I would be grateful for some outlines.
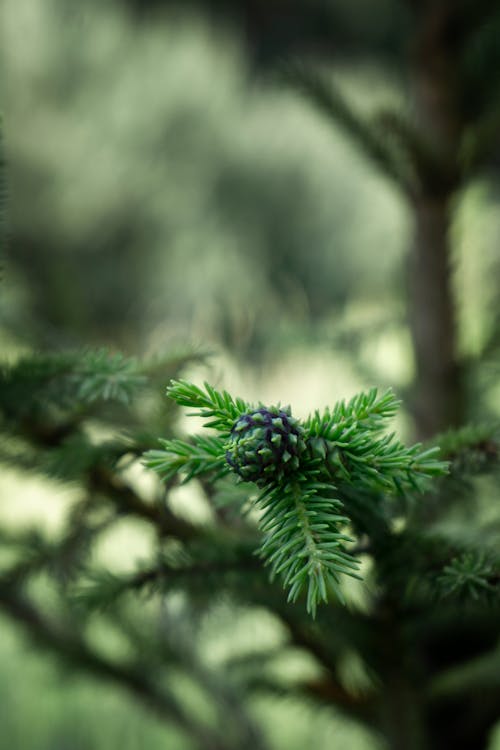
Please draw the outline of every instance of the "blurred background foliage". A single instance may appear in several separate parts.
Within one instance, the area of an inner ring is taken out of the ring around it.
[[[65,1],[17,3],[6,1],[2,10],[4,87],[2,96],[9,167],[10,222],[9,289],[4,292],[4,325],[39,347],[104,343],[137,353],[154,351],[173,339],[202,340],[245,361],[269,361],[298,347],[340,347],[354,354],[361,330],[370,322],[368,356],[351,358],[371,369],[362,380],[384,379],[403,386],[412,378],[404,323],[404,264],[409,235],[409,214],[399,194],[362,159],[345,136],[277,82],[274,72],[256,65],[236,27],[208,20],[189,7],[157,10],[138,21],[124,3],[88,2],[77,10]],[[477,351],[488,332],[498,279],[498,222],[489,185],[482,179],[463,196],[456,220],[456,282],[459,293],[463,351]],[[405,81],[379,59],[364,64],[340,48],[335,70],[339,85],[369,112],[374,104],[405,104]]]
[[[332,336],[348,305],[375,305],[383,292],[388,305],[398,311],[402,256],[406,238],[406,215],[398,197],[367,168],[342,136],[268,76],[253,69],[235,31],[208,23],[192,13],[164,12],[137,25],[125,8],[113,3],[87,3],[76,12],[65,2],[7,3],[2,13],[6,42],[2,51],[6,85],[3,102],[9,158],[10,219],[13,251],[8,262],[25,293],[12,317],[36,343],[114,343],[127,350],[146,351],[176,336],[222,344],[242,357],[269,356],[296,339],[297,327],[306,342],[323,321]],[[377,73],[345,69],[341,77],[363,97],[372,90]]]
[[[7,360],[20,352],[105,345],[134,355],[151,355],[188,342],[216,353],[209,377],[254,399],[292,401],[298,413],[354,393],[360,386],[391,384],[402,394],[411,386],[415,371],[405,307],[407,254],[412,219],[400,193],[364,160],[348,138],[281,83],[277,72],[286,58],[313,52],[335,62],[335,83],[369,116],[376,106],[407,107],[406,71],[395,66],[410,22],[402,3],[338,0],[332,3],[234,2],[183,3],[94,0],[76,4],[61,0],[4,0],[0,12],[3,83],[1,98],[8,169],[8,246],[0,298],[0,335]],[[183,737],[161,727],[105,687],[97,690],[82,679],[61,674],[26,651],[26,645],[2,622],[0,692],[9,699],[0,703],[1,747],[28,750],[84,750],[88,748],[186,747]],[[465,359],[479,355],[497,323],[500,268],[498,197],[494,179],[487,173],[472,180],[457,198],[453,224],[453,282],[458,302],[459,346]],[[308,704],[287,699],[254,708],[275,734],[276,747],[378,747],[377,739],[347,721],[315,710],[313,723]],[[33,519],[49,528],[58,524],[58,509],[66,500],[52,483],[34,485],[7,471],[2,479],[3,517],[16,525]],[[475,379],[477,398],[470,401],[471,415],[498,415],[498,366],[494,360]],[[137,559],[147,544],[141,531],[131,527],[124,536],[129,558]],[[247,636],[280,641],[271,624],[247,624]],[[208,624],[201,640],[209,649],[228,612]],[[114,541],[106,552],[120,562],[123,540]],[[411,432],[411,419],[401,425]]]

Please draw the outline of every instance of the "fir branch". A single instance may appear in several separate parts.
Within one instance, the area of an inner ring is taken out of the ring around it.
[[[477,425],[470,425],[438,435],[432,442],[439,445],[440,455],[451,463],[451,474],[479,473],[483,470],[498,464],[500,457],[499,428],[498,424],[482,424]]]
[[[422,195],[431,196],[437,196],[447,193],[455,188],[459,177],[457,166],[454,162],[443,159],[442,155],[432,145],[414,123],[401,113],[395,110],[380,110],[375,117],[373,127],[379,129],[381,136],[387,138],[393,150],[400,153],[399,164],[407,166],[409,191],[414,199]]]
[[[396,413],[398,402],[391,390],[379,396],[376,389],[357,395],[347,403],[343,401],[322,413],[318,411],[302,424],[292,416],[290,408],[251,406],[205,383],[205,391],[185,381],[174,381],[166,392],[179,404],[199,408],[195,415],[210,420],[206,426],[218,428],[222,435],[208,439],[195,437],[191,443],[177,440],[163,441],[164,451],[151,451],[145,455],[146,465],[153,469],[167,482],[180,472],[186,476],[184,481],[210,473],[217,477],[232,471],[241,479],[253,483],[262,490],[254,501],[263,512],[259,525],[265,536],[259,553],[271,567],[272,578],[278,574],[289,591],[289,601],[295,601],[303,591],[307,591],[306,606],[314,616],[318,603],[327,601],[329,588],[342,600],[340,575],[356,576],[358,562],[343,545],[353,540],[340,530],[349,522],[348,508],[343,509],[337,488],[341,485],[372,493],[387,491],[403,493],[409,488],[421,492],[430,479],[447,473],[447,463],[436,459],[438,447],[423,450],[421,444],[407,448],[392,435],[381,435],[386,423]],[[378,533],[387,522],[382,517],[374,530]]]
[[[115,574],[105,570],[88,570],[81,582],[73,591],[73,602],[85,609],[103,610],[113,606],[118,599],[130,593],[148,596],[166,593],[173,590],[207,591],[213,583],[218,590],[233,582],[241,583],[242,579],[254,576],[261,570],[261,564],[253,553],[254,545],[250,546],[245,544],[231,545],[226,544],[223,539],[219,539],[217,544],[209,538],[204,542],[184,547],[173,554],[166,551],[155,561],[148,565],[144,565],[132,573],[124,574]]]
[[[235,399],[226,391],[220,392],[206,382],[204,383],[205,391],[185,380],[173,380],[167,389],[167,395],[175,401],[178,405],[196,408],[200,410],[189,415],[194,416],[199,416],[205,419],[215,417],[204,426],[214,428],[224,431],[230,431],[238,417],[251,409],[250,405],[240,398]]]
[[[331,410],[327,408],[323,413],[317,411],[305,421],[307,443],[313,456],[321,461],[323,475],[329,475],[336,481],[346,482],[373,490],[382,490],[404,492],[406,486],[422,492],[428,479],[447,472],[447,463],[436,460],[440,448],[434,447],[423,450],[420,444],[407,448],[395,438],[394,433],[378,437],[385,428],[387,421],[395,415],[400,403],[390,388],[380,398],[375,388],[365,393],[360,393],[348,402],[341,401]]]
[[[92,648],[83,637],[74,631],[68,632],[52,623],[27,597],[21,595],[9,584],[0,578],[0,596],[3,610],[13,621],[22,626],[35,643],[52,652],[59,658],[80,670],[107,681],[125,689],[162,720],[174,724],[187,733],[200,750],[231,750],[231,746],[226,743],[222,733],[196,720],[191,712],[187,712],[177,699],[164,685],[160,687],[156,679],[145,672],[140,663],[112,661]]]
[[[500,602],[500,565],[495,563],[482,551],[467,551],[453,558],[443,569],[436,582],[436,589],[444,596],[457,598],[463,601],[477,600]]]
[[[146,377],[141,373],[137,360],[120,354],[111,354],[105,350],[86,353],[78,364],[72,376],[77,387],[76,398],[80,401],[90,404],[98,400],[113,401],[128,405],[138,390],[146,385]]]
[[[271,567],[272,577],[280,575],[283,580],[283,585],[289,588],[288,601],[295,601],[303,591],[307,590],[307,611],[315,616],[317,604],[328,599],[328,588],[332,588],[339,599],[344,600],[339,586],[341,573],[357,577],[358,562],[344,548],[344,544],[353,540],[339,531],[338,525],[348,522],[347,518],[339,513],[342,503],[336,499],[324,496],[332,490],[331,486],[311,482],[301,484],[292,482],[284,487],[272,486],[261,493],[256,502],[264,511],[259,524],[265,535],[260,551],[261,555]]]
[[[114,401],[128,406],[133,397],[146,383],[146,378],[141,372],[137,361],[133,358],[127,358],[120,354],[111,354],[105,350],[96,351],[68,352],[56,354],[38,354],[22,357],[14,365],[4,365],[0,371],[0,409],[8,419],[20,419],[32,414],[46,414],[48,409],[54,407],[75,413],[79,413],[97,401]]]
[[[110,470],[115,470],[118,462],[128,451],[128,445],[122,440],[111,440],[98,443],[93,442],[82,432],[77,431],[62,440],[60,445],[44,451],[38,451],[38,470],[53,478],[64,481],[85,481],[95,468],[101,467]]]
[[[342,437],[347,441],[355,429],[363,428],[373,433],[379,432],[385,429],[386,421],[396,415],[400,402],[390,388],[379,397],[377,388],[373,388],[366,393],[362,392],[347,402],[343,400],[339,402],[332,409],[326,408],[322,413],[318,410],[304,421],[304,425],[309,437],[316,437],[328,440],[336,440]]]
[[[93,502],[91,498],[85,498],[70,510],[63,533],[55,539],[48,538],[36,528],[29,528],[16,532],[0,528],[0,547],[16,549],[16,563],[3,570],[2,575],[5,581],[20,587],[31,577],[46,571],[63,587],[74,578],[81,570],[100,534],[112,524],[114,517],[109,515],[93,522],[87,517]]]
[[[396,491],[403,494],[407,487],[421,493],[428,485],[431,478],[441,476],[448,471],[448,462],[439,461],[435,458],[439,453],[439,448],[422,449],[421,443],[407,448],[395,438],[394,433],[377,440],[371,440],[361,433],[350,441],[328,441],[325,446],[326,459],[324,468],[328,470],[332,476],[357,486],[373,490]]]
[[[133,515],[144,520],[153,525],[161,536],[174,536],[182,540],[192,539],[197,537],[200,533],[199,529],[188,521],[174,514],[166,504],[150,503],[141,498],[130,486],[126,484],[120,476],[105,467],[99,466],[94,468],[87,478],[87,485],[91,493],[98,493],[102,495],[114,504],[118,513]]]
[[[150,450],[144,454],[144,465],[157,473],[163,481],[168,482],[179,473],[183,474],[183,484],[201,474],[213,474],[215,479],[219,478],[231,470],[226,461],[224,443],[220,437],[205,437],[197,436],[192,438],[191,444],[177,439],[169,440],[159,439],[164,450]]]
[[[6,585],[21,588],[29,577],[42,571],[51,564],[54,558],[54,545],[47,540],[37,529],[27,529],[17,535],[2,529],[0,536],[0,543],[6,548],[16,548],[16,562],[2,570],[2,579]]]
[[[166,602],[162,608],[161,627],[161,636],[149,651],[153,668],[164,653],[166,663],[178,661],[188,675],[196,680],[209,696],[216,715],[217,726],[224,727],[224,736],[228,745],[239,750],[265,750],[267,745],[261,732],[249,714],[246,707],[246,696],[240,684],[230,677],[225,669],[218,669],[206,664],[200,656],[197,646],[200,634],[196,609],[186,602],[181,609],[171,609]]]
[[[392,145],[373,123],[359,114],[343,95],[329,76],[319,69],[314,69],[301,63],[296,63],[283,68],[282,79],[289,84],[311,102],[348,136],[380,171],[400,186],[408,194],[413,193],[414,187],[406,168],[400,161]]]

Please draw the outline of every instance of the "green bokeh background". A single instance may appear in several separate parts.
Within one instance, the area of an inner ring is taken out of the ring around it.
[[[405,393],[414,376],[410,340],[405,315],[405,263],[412,221],[399,194],[364,162],[347,138],[280,83],[277,74],[255,68],[240,32],[229,23],[214,22],[182,5],[138,19],[125,4],[103,0],[76,4],[59,0],[4,0],[0,13],[3,82],[1,98],[8,169],[9,241],[0,301],[0,338],[5,359],[29,350],[104,345],[137,355],[151,355],[188,342],[215,355],[196,373],[254,400],[291,402],[297,415],[373,384]],[[64,672],[36,653],[5,622],[0,620],[0,749],[16,750],[184,749],[186,739],[152,719],[120,692]],[[493,187],[478,179],[460,199],[454,229],[454,273],[463,353],[474,355],[490,331],[493,306],[498,305],[499,219]],[[378,740],[328,711],[319,712],[288,699],[253,706],[279,748],[379,748]],[[41,488],[8,471],[0,480],[3,517],[16,526],[36,519],[40,525],[57,525],[62,498],[49,482]],[[347,56],[336,65],[337,84],[368,114],[375,103],[405,104],[404,84],[380,65],[355,63]],[[244,637],[272,642],[282,636],[262,613],[242,617]],[[126,530],[127,564],[136,562],[145,543],[137,529]],[[206,624],[205,647],[210,648],[229,616],[221,604],[220,618]],[[122,542],[110,540],[108,553],[120,565]],[[308,669],[297,654],[297,664],[277,665],[283,670]],[[494,411],[499,391],[491,390],[487,407]],[[399,427],[410,435],[411,420],[403,415]],[[238,640],[228,632],[226,645]]]

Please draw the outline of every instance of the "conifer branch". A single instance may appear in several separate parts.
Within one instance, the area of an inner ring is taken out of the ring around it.
[[[443,159],[439,152],[426,140],[423,133],[419,131],[418,127],[400,112],[393,110],[382,110],[377,113],[373,124],[388,141],[394,151],[400,153],[399,163],[401,168],[406,165],[408,176],[409,193],[415,198],[422,195],[437,196],[447,192],[455,187],[458,179],[458,169],[456,164]]]
[[[322,71],[300,63],[287,66],[282,72],[282,78],[292,86],[338,126],[360,149],[363,154],[386,176],[397,183],[406,194],[411,194],[415,187],[406,167],[401,161],[386,135],[370,121],[359,114],[343,95],[331,79]]]
[[[255,555],[242,547],[238,548],[238,556],[235,560],[235,550],[229,556],[224,549],[221,554],[204,555],[204,551],[198,546],[195,556],[191,556],[188,546],[180,557],[173,559],[167,555],[161,556],[159,561],[143,567],[131,574],[114,574],[106,570],[89,571],[81,583],[73,592],[73,598],[76,605],[89,609],[107,609],[123,596],[129,593],[149,595],[160,594],[179,589],[195,591],[206,590],[211,582],[224,589],[226,579],[242,581],[245,577],[253,576],[261,569],[261,565]]]
[[[331,492],[333,487],[312,482],[301,485],[297,482],[288,484],[284,487],[274,486],[262,492],[255,503],[265,511],[259,522],[265,536],[259,552],[271,569],[271,577],[281,575],[284,586],[289,589],[288,600],[295,601],[303,591],[307,591],[306,609],[315,617],[317,604],[328,599],[328,589],[332,588],[339,599],[344,601],[339,584],[340,575],[345,574],[356,577],[357,561],[344,550],[344,544],[353,540],[339,531],[339,525],[347,523],[349,518],[339,513],[342,505],[339,500],[325,497],[325,493]]]
[[[170,722],[182,729],[195,743],[199,750],[232,750],[232,746],[227,744],[222,733],[204,724],[200,724],[181,704],[177,698],[164,686],[160,686],[142,667],[141,663],[113,661],[91,648],[82,636],[74,632],[67,632],[56,626],[26,597],[21,595],[0,577],[0,595],[3,611],[15,622],[21,625],[35,643],[52,652],[59,658],[80,670],[124,688],[163,721]]]
[[[82,405],[90,405],[98,400],[115,401],[128,405],[136,391],[145,385],[146,381],[135,358],[127,358],[120,354],[111,354],[105,350],[81,352],[41,355],[32,355],[24,357],[9,367],[4,366],[0,373],[0,405],[6,414],[24,413],[54,404],[66,409],[81,409]]]
[[[477,473],[491,466],[499,463],[500,457],[499,428],[498,424],[481,424],[468,426],[438,435],[433,442],[439,445],[441,456],[449,461],[452,474]]]
[[[170,440],[159,440],[163,450],[151,450],[146,453],[147,458],[145,462],[146,466],[156,471],[163,481],[167,482],[178,474],[183,474],[183,484],[201,474],[213,474],[215,479],[222,476],[230,471],[230,467],[227,465],[223,443],[220,438],[212,438],[200,436],[195,436],[189,444],[184,441],[176,439]]]
[[[446,473],[448,463],[436,460],[437,448],[423,450],[420,444],[406,449],[392,434],[382,435],[386,422],[395,414],[398,404],[391,390],[379,397],[375,388],[322,413],[318,411],[302,424],[291,415],[290,408],[253,406],[205,383],[204,390],[185,381],[174,381],[167,392],[178,404],[199,409],[194,414],[208,420],[206,426],[219,429],[219,436],[208,438],[195,437],[190,443],[180,440],[162,441],[163,449],[145,453],[145,464],[156,471],[163,480],[170,481],[179,471],[188,479],[210,473],[216,477],[232,471],[242,480],[254,483],[261,491],[251,499],[263,512],[258,524],[265,536],[259,552],[271,569],[271,577],[280,576],[292,602],[306,591],[306,608],[314,617],[318,603],[327,601],[330,588],[342,602],[340,583],[342,575],[357,576],[358,562],[344,545],[354,540],[344,531],[350,522],[348,507],[343,505],[337,491],[338,483],[375,492],[382,490],[403,493],[407,488],[421,492],[432,478]]]
[[[339,402],[331,409],[327,407],[322,413],[318,409],[305,421],[304,425],[310,436],[333,440],[338,439],[343,433],[346,440],[349,436],[348,430],[356,429],[361,427],[371,432],[375,433],[385,430],[387,420],[395,416],[401,403],[390,388],[379,397],[376,387],[365,393],[360,393],[347,402],[343,400]]]
[[[436,582],[436,588],[442,596],[458,599],[462,601],[481,600],[485,602],[495,602],[500,605],[500,561],[493,562],[482,550],[469,550],[453,557],[443,569]]]
[[[128,514],[139,517],[153,525],[163,537],[169,535],[182,539],[192,539],[198,536],[200,532],[195,525],[173,513],[171,509],[165,504],[154,504],[145,501],[115,473],[104,467],[96,467],[87,478],[87,483],[90,491],[101,493],[114,504],[119,513]]]
[[[193,416],[199,416],[205,419],[213,417],[206,425],[223,431],[231,429],[236,419],[250,409],[250,405],[240,398],[235,399],[226,391],[219,392],[205,381],[204,385],[205,391],[198,387],[184,380],[173,380],[167,389],[167,395],[175,401],[178,405],[196,408],[200,410],[191,414]]]

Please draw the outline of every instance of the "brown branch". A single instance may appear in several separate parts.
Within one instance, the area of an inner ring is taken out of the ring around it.
[[[113,472],[106,468],[97,466],[91,471],[87,483],[90,491],[101,493],[111,500],[121,512],[139,517],[154,525],[161,536],[173,536],[184,541],[188,541],[199,537],[201,532],[199,528],[174,514],[166,505],[156,505],[148,503],[143,500]]]
[[[300,623],[292,613],[281,609],[278,613],[273,608],[273,612],[279,616],[288,629],[293,644],[311,653],[327,673],[320,678],[303,682],[299,687],[300,691],[306,695],[334,706],[343,712],[368,726],[376,726],[375,702],[372,695],[364,694],[354,694],[348,691],[339,681],[336,676],[338,666],[338,662],[334,655],[314,633],[310,623],[304,624]]]
[[[193,720],[173,696],[168,694],[165,689],[161,689],[133,663],[116,663],[92,650],[82,637],[73,633],[68,633],[52,624],[27,597],[19,595],[5,580],[0,579],[0,605],[5,614],[25,629],[33,641],[62,658],[78,669],[122,687],[141,702],[150,711],[154,713],[163,721],[174,724],[187,733],[200,750],[234,750],[221,733]]]

